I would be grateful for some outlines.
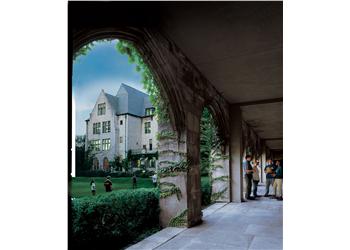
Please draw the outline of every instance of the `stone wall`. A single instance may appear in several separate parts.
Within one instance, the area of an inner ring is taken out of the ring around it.
[[[201,206],[199,137],[200,139],[200,119],[204,105],[209,108],[218,126],[220,136],[225,144],[230,139],[229,114],[229,105],[223,97],[213,86],[197,69],[173,42],[163,33],[157,29],[143,27],[93,28],[81,29],[73,33],[73,51],[77,51],[82,46],[96,39],[109,38],[116,38],[128,40],[134,43],[151,69],[158,84],[163,98],[168,106],[170,119],[169,123],[159,124],[159,134],[163,131],[174,133],[174,137],[159,137],[159,170],[166,172],[169,167],[186,163],[186,171],[181,171],[171,176],[163,176],[159,180],[163,197],[160,202],[161,212],[161,222],[164,227],[173,222],[183,221],[185,226],[192,226],[201,222],[202,213]],[[227,200],[228,194],[224,194],[223,199]],[[226,175],[227,172],[217,173]],[[218,185],[218,189],[224,188]]]

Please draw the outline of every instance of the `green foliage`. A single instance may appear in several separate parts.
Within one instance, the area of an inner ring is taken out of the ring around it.
[[[139,51],[135,48],[131,42],[119,40],[115,48],[122,54],[126,54],[128,56],[129,62],[136,65],[135,70],[141,74],[142,81],[144,88],[149,95],[150,96],[150,100],[152,104],[155,108],[155,113],[159,121],[164,122],[169,121],[168,110],[168,106],[161,97],[160,90],[152,73],[148,65],[144,61]]]
[[[122,166],[121,160],[120,156],[115,156],[113,160],[111,161],[110,162],[110,166],[113,170],[120,171],[123,169]]]
[[[77,52],[73,54],[73,61],[75,61],[82,56],[86,56],[93,48],[97,43],[102,43],[114,40],[112,39],[102,39],[100,40],[94,41],[87,44],[81,47]]]
[[[144,178],[151,177],[153,175],[154,175],[155,172],[154,171],[146,170],[137,170],[132,173],[134,174],[138,177]]]
[[[76,172],[76,176],[79,177],[105,177],[109,175],[110,176],[114,178],[121,177],[131,177],[133,173],[129,172],[118,171],[114,172],[109,172],[102,170],[85,170],[87,171],[82,171]]]
[[[219,151],[220,143],[219,137],[217,135],[217,128],[215,124],[214,120],[210,112],[207,108],[204,108],[200,124],[200,157],[201,173],[210,173],[210,169],[213,167],[215,159],[215,155],[213,155],[213,151]]]
[[[158,170],[158,177],[161,178],[167,177],[170,176],[176,176],[178,173],[183,172],[187,172],[189,164],[189,163],[187,160],[183,159],[178,162],[166,162],[170,165],[169,166],[160,168]]]
[[[77,173],[90,170],[92,168],[93,164],[93,159],[95,155],[90,145],[86,151],[85,150],[85,136],[76,136],[75,142],[76,146],[75,145],[76,159],[76,171]]]
[[[214,202],[220,198],[226,191],[228,189],[227,187],[225,188],[221,191],[216,193],[212,193],[211,197],[211,201]]]
[[[186,209],[183,211],[177,216],[171,219],[168,225],[170,227],[183,227],[187,226],[187,214],[188,210]]]
[[[173,131],[164,130],[157,133],[157,140],[168,139],[176,139],[177,137],[175,132]]]
[[[163,183],[159,183],[160,193],[160,198],[165,198],[173,195],[176,194],[178,200],[180,200],[181,196],[181,192],[180,188],[175,185],[175,184],[167,182],[161,182]]]
[[[212,178],[212,182],[217,181],[228,181],[229,180],[229,176],[218,176],[220,177]]]
[[[159,192],[155,189],[138,189],[134,190],[123,190],[108,194],[100,195],[93,197],[86,197],[72,200],[72,219],[72,249],[94,249],[98,246],[99,249],[110,248],[112,245],[116,250],[124,247],[135,240],[142,234],[149,230],[160,228],[159,221]]]
[[[201,198],[202,202],[202,206],[207,206],[211,204],[211,198],[212,188],[211,183],[208,178],[202,178],[201,181],[201,191],[202,193]]]

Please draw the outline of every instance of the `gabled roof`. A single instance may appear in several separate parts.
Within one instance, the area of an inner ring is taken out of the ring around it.
[[[148,95],[142,92],[123,83],[122,83],[118,91],[116,96],[111,95],[105,92],[105,95],[108,101],[114,110],[116,115],[128,113],[138,116],[145,116],[145,109],[153,107],[151,103]]]

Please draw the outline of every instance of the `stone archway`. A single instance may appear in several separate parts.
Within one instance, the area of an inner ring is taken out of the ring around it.
[[[224,152],[229,152],[227,142],[229,138],[228,111],[228,105],[223,97],[210,83],[192,64],[176,45],[165,35],[152,28],[126,26],[113,28],[108,26],[104,27],[74,30],[72,34],[73,41],[71,48],[73,53],[83,46],[95,40],[110,38],[122,39],[131,41],[141,54],[153,73],[161,93],[168,107],[170,121],[164,122],[159,122],[159,168],[158,173],[160,180],[160,203],[161,211],[160,218],[162,226],[174,225],[180,221],[182,226],[192,226],[201,222],[202,215],[201,208],[201,199],[199,149],[200,128],[199,128],[201,112],[206,102],[209,105],[218,123],[220,134],[225,141]]]

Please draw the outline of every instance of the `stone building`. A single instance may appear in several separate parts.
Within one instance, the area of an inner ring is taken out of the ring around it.
[[[144,93],[125,84],[121,84],[116,96],[106,93],[102,90],[98,97],[90,116],[86,121],[86,150],[90,147],[94,156],[92,169],[97,170],[101,169],[106,170],[110,170],[110,163],[117,157],[124,159],[129,151],[134,155],[155,155],[158,149],[156,136],[158,129],[158,125],[154,115],[155,109],[150,102],[149,96]],[[147,166],[154,168],[156,163],[155,156],[147,162]],[[134,162],[134,166],[140,165],[140,161]]]

